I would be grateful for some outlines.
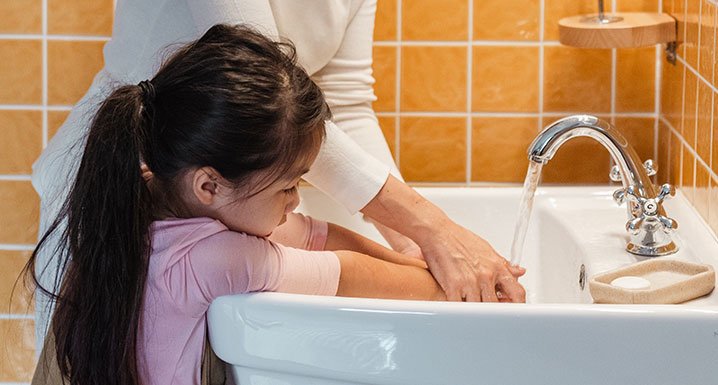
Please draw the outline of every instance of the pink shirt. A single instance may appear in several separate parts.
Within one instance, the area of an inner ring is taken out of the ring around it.
[[[335,295],[338,287],[340,268],[337,256],[331,251],[307,251],[323,249],[327,235],[327,224],[298,214],[290,214],[284,224],[268,239],[231,231],[219,221],[209,218],[176,219],[157,221],[152,224],[152,251],[150,259],[142,315],[138,337],[138,362],[142,383],[148,385],[173,384],[200,384],[200,369],[206,329],[206,312],[213,299],[221,295],[265,291],[326,295]]]

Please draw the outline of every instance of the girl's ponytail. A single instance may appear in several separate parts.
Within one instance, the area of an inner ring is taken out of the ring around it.
[[[52,231],[61,228],[61,222],[67,222],[57,251],[59,259],[58,276],[66,265],[63,284],[60,291],[39,287],[57,302],[51,330],[55,335],[57,358],[62,374],[70,379],[70,384],[139,384],[136,356],[137,334],[147,272],[150,243],[151,206],[149,192],[142,177],[141,164],[149,140],[154,90],[150,82],[144,82],[137,86],[125,86],[116,90],[101,106],[91,125],[83,157],[74,183],[61,213],[50,230],[40,241],[27,266],[28,272],[34,271],[34,264],[38,252]]]

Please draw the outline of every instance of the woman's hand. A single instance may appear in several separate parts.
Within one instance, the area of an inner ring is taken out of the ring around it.
[[[525,302],[525,290],[516,279],[526,272],[523,268],[512,266],[502,257],[482,238],[453,222],[437,207],[422,197],[407,185],[390,175],[387,181],[375,198],[361,210],[366,215],[385,225],[406,235],[415,241],[420,247],[431,272],[451,301],[495,301]]]
[[[517,266],[512,266],[492,248],[488,242],[466,229],[447,219],[442,225],[438,225],[426,232],[419,243],[431,272],[447,294],[447,298],[452,301],[493,302],[501,301],[518,302],[525,302],[525,290],[518,282],[517,278],[525,274],[525,269]]]

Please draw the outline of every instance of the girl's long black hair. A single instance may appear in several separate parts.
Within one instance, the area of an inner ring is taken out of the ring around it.
[[[211,166],[238,188],[245,186],[248,193],[262,186],[246,186],[250,177],[262,174],[265,186],[281,176],[314,151],[324,137],[324,122],[331,115],[320,90],[296,64],[294,49],[290,44],[274,42],[245,27],[219,25],[211,28],[198,40],[179,49],[150,81],[118,88],[103,102],[91,124],[77,175],[59,216],[40,240],[25,269],[38,288],[52,298],[56,305],[50,332],[55,334],[57,360],[62,374],[72,385],[140,385],[137,358],[137,339],[151,247],[150,225],[160,204],[165,209],[180,201],[176,184],[183,171],[198,167]],[[35,265],[38,253],[53,232],[60,232],[61,242],[54,254],[60,275],[64,273],[60,287],[46,288],[40,285],[37,275],[44,267]],[[146,164],[153,174],[151,190],[143,177],[140,164]]]

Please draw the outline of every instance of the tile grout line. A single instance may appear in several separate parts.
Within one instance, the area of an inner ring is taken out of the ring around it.
[[[473,70],[472,72],[473,58],[473,47],[471,43],[473,39],[473,1],[468,1],[468,9],[467,36],[468,40],[467,55],[467,71],[466,94],[467,101],[466,106],[467,113],[466,120],[466,151],[466,161],[465,176],[467,185],[471,182],[472,174],[472,133],[473,125],[471,113],[472,111]]]
[[[30,181],[31,179],[31,175],[29,174],[21,174],[19,175],[0,175],[0,181]]]
[[[544,39],[545,35],[544,31],[545,27],[545,0],[540,0],[539,5],[539,44],[538,49],[539,49],[538,72],[538,104],[537,109],[538,113],[537,126],[537,132],[541,132],[542,128],[544,115],[543,107],[544,101],[544,63],[545,53],[544,51],[545,43]]]
[[[0,104],[0,110],[16,110],[39,111],[46,109],[49,111],[71,111],[73,106],[57,105],[53,106],[49,106],[26,104]]]
[[[700,101],[699,100],[699,93],[700,85],[696,83],[695,98],[695,108],[694,112],[695,120],[693,129],[694,131],[694,147],[697,147],[698,139],[698,126],[699,118],[698,113]],[[703,1],[699,1],[698,16],[699,14],[698,23],[698,31],[696,64],[700,69],[701,51],[700,47],[701,45],[701,35],[700,30],[702,15],[702,5]],[[697,168],[698,162],[697,149],[693,148],[696,152],[694,156],[693,173],[693,190],[694,200],[696,200],[697,173],[698,175]]]
[[[664,49],[662,43],[655,46],[656,51],[655,66],[654,93],[654,111],[656,115],[654,129],[654,158],[658,164],[659,160],[659,135],[660,127],[659,122],[661,114],[661,96],[663,87],[662,76],[664,63],[663,62],[663,53]],[[657,8],[656,12],[662,13],[663,9],[663,0],[658,0]],[[669,154],[663,154],[668,157],[666,164],[669,164],[670,160],[670,151]],[[670,170],[666,170],[667,173]]]
[[[0,250],[13,251],[32,251],[36,248],[34,244],[4,244],[0,243]]]
[[[44,39],[52,41],[89,41],[106,42],[110,40],[110,37],[104,36],[75,35],[64,35],[43,33],[41,34],[0,34],[0,40],[42,40]]]
[[[469,41],[471,42],[456,40],[457,41],[439,40],[413,40],[405,41],[382,40],[378,41],[374,41],[372,45],[389,47],[401,45],[408,46],[437,46],[460,47],[468,46],[491,47],[499,46],[500,47],[537,47],[542,45],[555,46],[559,46],[562,44],[557,40],[539,41],[515,41],[509,40],[501,41],[481,40]]]
[[[19,313],[2,313],[4,314],[0,314],[0,320],[34,320],[36,316],[32,315],[25,314]]]
[[[402,36],[402,0],[397,0],[396,4],[397,10],[397,14],[396,31],[398,42],[396,53],[395,84],[395,127],[394,126],[395,132],[394,144],[395,150],[395,161],[397,169],[401,170],[401,113],[401,80],[402,72],[401,68],[402,64],[402,46],[401,42]]]
[[[375,113],[379,117],[393,117],[399,115],[413,117],[454,117],[459,118],[469,116],[474,117],[516,118],[553,117],[564,117],[568,115],[582,113],[579,111],[561,111],[536,113],[530,112],[470,112],[472,113],[460,112],[430,111],[412,111],[399,113],[391,111],[381,111]],[[623,112],[614,114],[619,118],[656,118],[655,112]],[[609,115],[611,111],[605,111],[601,112],[583,112],[584,114],[595,115]]]
[[[47,146],[48,138],[48,112],[47,108],[48,104],[48,40],[47,41],[48,33],[48,0],[42,0],[42,146],[43,150]]]
[[[663,66],[662,57],[663,45],[659,44],[655,46],[655,62],[654,95],[654,111],[656,116],[654,122],[654,159],[657,165],[660,162],[658,150],[659,144],[659,131],[660,127],[659,122],[661,110],[661,101],[662,77]],[[663,0],[659,0],[657,6],[657,12],[662,14],[663,6]],[[668,160],[670,162],[670,157],[668,153]]]
[[[617,89],[616,91],[617,83],[617,51],[614,47],[611,50],[611,72],[610,111],[610,118],[611,124],[615,126],[616,101],[616,97]]]

